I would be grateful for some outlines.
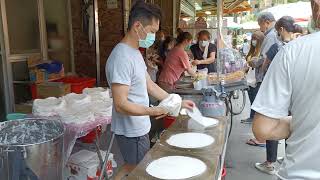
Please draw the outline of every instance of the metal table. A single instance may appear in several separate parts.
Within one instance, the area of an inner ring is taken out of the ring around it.
[[[245,79],[240,81],[230,83],[226,83],[224,86],[224,89],[226,93],[228,93],[232,92],[236,90],[243,90],[248,89],[247,81]],[[192,88],[182,88],[178,89],[175,89],[170,92],[182,95],[202,95],[202,91],[200,90],[196,90]],[[221,86],[217,84],[218,85],[213,85],[206,87],[209,88],[213,88],[219,91],[221,90]],[[187,80],[186,81],[182,80],[177,83],[178,84],[184,84],[186,85],[191,83]]]
[[[129,175],[126,179],[131,180],[145,180],[156,179],[148,174],[146,171],[146,167],[153,161],[157,159],[165,156],[176,155],[188,156],[196,158],[201,160],[206,163],[207,169],[204,173],[196,177],[190,178],[191,179],[208,179],[215,180],[219,179],[222,171],[223,165],[223,161],[225,152],[228,128],[227,118],[225,117],[218,118],[219,120],[219,125],[215,127],[210,127],[204,130],[194,129],[188,125],[190,120],[190,118],[186,116],[180,116],[163,134],[158,142],[154,146],[146,155],[145,157],[133,171]],[[216,141],[213,145],[206,148],[198,149],[194,150],[186,149],[181,149],[173,147],[165,143],[166,138],[176,133],[181,133],[183,132],[199,132],[208,134],[214,137]]]

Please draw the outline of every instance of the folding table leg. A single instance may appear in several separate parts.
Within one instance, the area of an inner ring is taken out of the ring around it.
[[[101,169],[101,174],[99,178],[99,180],[102,180],[103,176],[104,177],[106,165],[108,161],[108,159],[113,143],[115,136],[115,135],[113,132],[112,135],[110,143],[108,147],[108,148],[104,161],[103,160],[103,165]],[[106,176],[105,179],[106,180],[108,179],[108,176]]]
[[[98,126],[96,129],[96,138],[95,143],[96,149],[98,156],[100,164],[100,166],[101,168],[103,164],[103,160],[100,147],[100,140]]]

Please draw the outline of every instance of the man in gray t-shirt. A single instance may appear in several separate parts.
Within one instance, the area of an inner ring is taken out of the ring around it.
[[[153,82],[148,74],[144,60],[138,48],[148,48],[155,42],[155,34],[158,30],[161,17],[161,11],[157,6],[139,1],[131,9],[128,26],[128,32],[121,42],[113,50],[107,61],[106,68],[106,72],[108,83],[111,88],[113,97],[112,130],[116,135],[116,139],[125,163],[114,179],[121,179],[135,168],[135,167],[143,158],[149,149],[150,143],[148,135],[151,125],[149,116],[161,116],[168,113],[165,109],[158,107],[149,107],[149,95],[161,101],[170,95]],[[182,101],[182,107],[190,109],[195,105],[192,101]]]
[[[107,67],[106,71],[109,85],[112,87],[114,83],[125,85],[129,87],[128,95],[127,98],[129,102],[138,104],[148,108],[149,104],[149,98],[147,90],[147,81],[146,66],[143,58],[139,50],[132,47],[124,43],[119,43],[113,50],[107,62]],[[127,137],[137,137],[146,135],[149,131],[151,126],[149,116],[128,116],[127,114],[123,114],[116,111],[116,107],[114,107],[112,114],[113,114],[112,119],[112,131],[118,135],[123,135]]]

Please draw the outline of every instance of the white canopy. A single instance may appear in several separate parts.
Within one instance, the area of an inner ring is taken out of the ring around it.
[[[241,24],[241,27],[246,30],[255,30],[260,28],[257,21],[249,21],[251,22],[246,22]]]
[[[299,2],[295,3],[283,4],[276,6],[264,10],[261,12],[270,12],[275,16],[276,20],[277,20],[284,16],[289,16],[293,17],[296,21],[308,21],[312,15],[311,4],[310,2]]]

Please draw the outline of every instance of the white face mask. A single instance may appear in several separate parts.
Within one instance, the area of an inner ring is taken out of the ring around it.
[[[257,40],[252,40],[252,46],[256,47],[257,45]]]
[[[200,46],[205,47],[209,45],[209,41],[199,41]]]

